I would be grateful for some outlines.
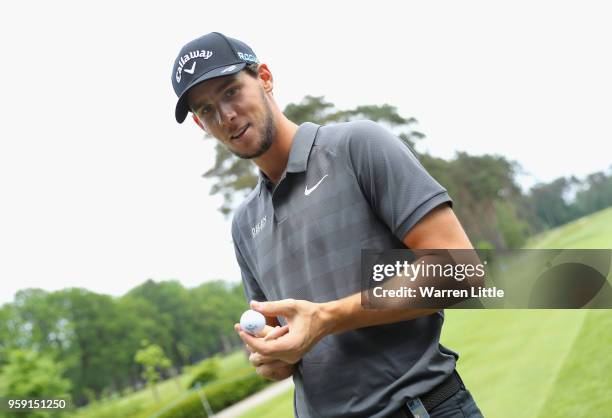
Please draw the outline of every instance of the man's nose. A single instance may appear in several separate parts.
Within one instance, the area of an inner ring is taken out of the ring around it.
[[[230,126],[233,120],[236,116],[236,112],[231,104],[220,103],[218,110],[218,121],[219,125],[226,126]]]

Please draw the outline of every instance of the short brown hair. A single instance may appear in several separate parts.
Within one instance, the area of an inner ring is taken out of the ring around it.
[[[256,78],[258,77],[258,70],[259,64],[255,63],[250,63],[246,65],[246,67],[242,70],[244,71],[250,75]]]

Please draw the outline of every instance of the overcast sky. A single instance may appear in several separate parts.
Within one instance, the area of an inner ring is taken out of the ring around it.
[[[213,278],[239,280],[228,223],[217,211],[220,200],[207,194],[210,186],[201,176],[213,163],[213,141],[204,141],[194,124],[177,125],[173,117],[175,98],[170,81],[172,62],[183,44],[209,31],[219,31],[248,43],[275,75],[275,96],[281,108],[308,95],[322,95],[343,109],[362,104],[393,104],[403,115],[416,117],[426,137],[417,148],[448,159],[459,149],[473,154],[496,153],[518,161],[529,175],[520,180],[525,185],[574,174],[580,176],[610,167],[612,91],[610,45],[612,30],[607,2],[573,1],[456,2],[328,1],[300,2],[168,2],[132,1],[112,2],[12,2],[4,4],[0,19],[2,62],[0,69],[0,195],[0,303],[11,301],[17,289],[36,287],[52,290],[75,286],[118,296],[147,279],[177,279],[190,288]]]

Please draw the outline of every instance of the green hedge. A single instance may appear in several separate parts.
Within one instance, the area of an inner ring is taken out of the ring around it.
[[[229,381],[209,384],[206,388],[202,389],[213,411],[218,412],[256,392],[271,382],[265,379],[253,372],[245,376]],[[157,416],[157,418],[185,418],[208,417],[203,407],[197,390],[195,390],[180,402]]]
[[[219,362],[217,358],[214,358],[207,360],[197,367],[189,384],[187,388],[194,388],[198,382],[202,387],[203,386],[217,378],[219,370]]]

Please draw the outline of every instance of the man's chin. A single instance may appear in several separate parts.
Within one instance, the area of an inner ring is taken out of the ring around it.
[[[235,156],[241,159],[244,159],[248,160],[256,158],[264,154],[267,150],[268,149],[262,149],[260,146],[259,148],[253,151],[243,152],[237,151],[239,150],[230,150]]]
[[[260,140],[258,143],[258,147],[254,150],[247,152],[241,152],[237,150],[230,150],[233,154],[239,158],[244,159],[252,159],[257,158],[261,156],[267,152],[270,148],[272,144],[272,140]]]

